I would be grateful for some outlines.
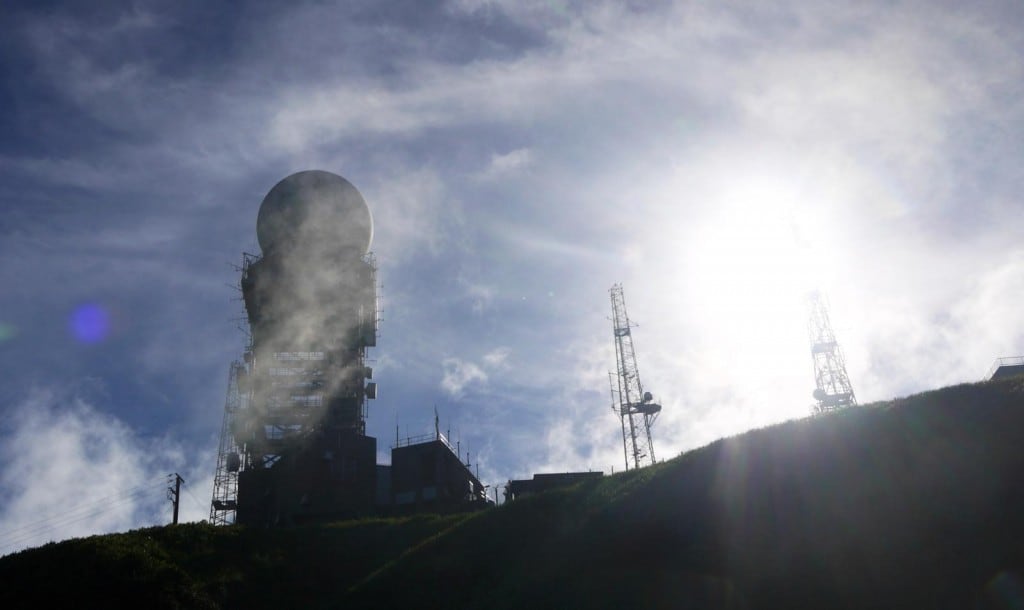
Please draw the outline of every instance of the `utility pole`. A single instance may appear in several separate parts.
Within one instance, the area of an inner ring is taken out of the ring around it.
[[[173,473],[174,480],[174,488],[168,487],[168,498],[172,501],[173,507],[173,514],[172,525],[178,525],[179,511],[180,492],[181,484],[185,482],[182,477],[177,473]]]

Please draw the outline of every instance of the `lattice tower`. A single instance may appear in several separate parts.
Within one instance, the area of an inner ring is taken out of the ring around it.
[[[827,413],[857,404],[855,394],[848,376],[843,355],[831,325],[828,309],[824,299],[820,293],[814,292],[808,297],[809,313],[809,334],[814,367],[816,387],[813,393],[816,403],[812,410],[817,414]]]
[[[655,463],[655,459],[651,428],[661,411],[661,405],[654,403],[652,393],[644,391],[639,375],[631,331],[632,325],[627,315],[622,284],[615,284],[610,290],[613,314],[613,331],[617,364],[616,382],[612,386],[612,409],[619,416],[623,435],[624,455],[626,469],[637,468],[646,463]]]

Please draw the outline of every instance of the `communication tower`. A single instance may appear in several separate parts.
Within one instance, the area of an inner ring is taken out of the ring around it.
[[[257,219],[257,236],[262,255],[244,254],[240,282],[251,339],[243,361],[231,365],[211,511],[212,524],[282,525],[365,513],[374,506],[376,471],[376,439],[365,435],[366,400],[377,397],[371,369],[365,365],[366,348],[376,345],[377,322],[375,264],[369,251],[373,230],[371,212],[353,184],[332,173],[314,170],[296,173],[278,182],[263,199]]]
[[[632,326],[627,315],[622,284],[614,284],[610,291],[613,314],[613,328],[617,365],[616,382],[611,382],[612,409],[620,418],[623,436],[625,469],[640,468],[643,462],[656,463],[651,433],[651,427],[662,410],[662,405],[653,402],[653,394],[644,391],[639,376],[631,333]]]
[[[827,307],[822,294],[813,291],[808,298],[810,315],[809,324],[809,333],[814,367],[816,388],[812,394],[817,402],[813,409],[816,414],[827,413],[858,404],[846,370],[844,357],[835,337],[831,324]]]

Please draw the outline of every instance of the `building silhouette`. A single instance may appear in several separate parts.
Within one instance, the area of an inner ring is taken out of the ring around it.
[[[399,504],[426,510],[455,510],[479,505],[485,497],[483,487],[447,443],[437,438],[393,447],[392,465],[377,465],[377,439],[366,435],[367,403],[378,395],[372,369],[367,363],[367,350],[377,344],[376,265],[371,251],[373,220],[364,198],[350,182],[331,172],[313,170],[293,174],[278,182],[263,199],[257,218],[257,234],[261,255],[244,254],[240,282],[250,340],[243,360],[231,366],[211,512],[211,523],[266,526],[295,524],[394,512]]]

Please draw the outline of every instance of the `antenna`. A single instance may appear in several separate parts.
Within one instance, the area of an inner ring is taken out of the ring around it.
[[[814,414],[818,415],[835,411],[858,404],[847,373],[843,354],[837,342],[831,324],[825,298],[816,290],[808,296],[809,318],[809,334],[814,367],[816,388],[812,394],[817,402],[812,408]]]
[[[613,411],[619,416],[622,428],[626,470],[629,470],[631,460],[635,469],[640,468],[643,462],[655,463],[655,459],[651,431],[651,427],[662,410],[662,405],[653,402],[653,395],[649,392],[645,392],[640,381],[631,332],[632,325],[626,312],[622,284],[614,284],[610,291],[613,314],[613,334],[615,343],[617,366],[617,388],[612,384]]]

